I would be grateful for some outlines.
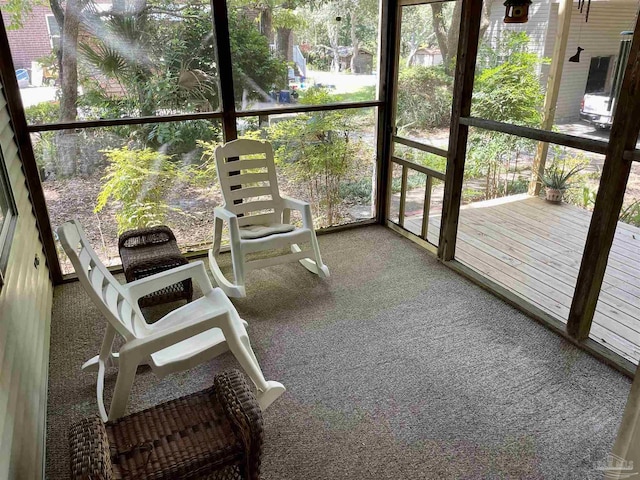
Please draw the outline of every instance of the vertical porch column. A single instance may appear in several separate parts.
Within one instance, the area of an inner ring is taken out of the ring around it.
[[[616,441],[612,451],[612,454],[627,461],[627,465],[610,465],[610,469],[605,474],[605,480],[619,480],[626,477],[623,475],[640,471],[640,367],[636,371],[635,378],[626,405]],[[630,472],[624,468],[632,463],[636,469]]]
[[[224,142],[228,142],[237,138],[237,128],[235,114],[235,100],[233,82],[231,53],[229,33],[228,12],[226,0],[211,0],[211,4],[213,15],[213,25],[217,48],[217,57],[218,73],[220,85],[223,128],[223,138]]]
[[[640,15],[637,20],[630,52],[617,105],[606,156],[577,281],[567,325],[567,330],[570,335],[579,340],[585,340],[589,334],[617,225],[631,168],[632,161],[624,159],[625,151],[634,151],[640,130]]]
[[[395,128],[395,110],[401,18],[401,2],[394,0],[381,0],[380,9],[380,26],[381,36],[379,54],[379,73],[378,98],[384,101],[384,105],[379,107],[377,111],[377,147],[376,194],[376,219],[379,224],[385,225],[389,215],[389,197],[391,177],[391,158],[393,151],[393,144],[392,139]]]
[[[438,256],[441,260],[448,261],[454,258],[462,190],[469,127],[460,123],[460,117],[470,117],[477,53],[480,39],[480,28],[483,5],[483,0],[462,0],[462,7],[453,96],[453,103],[448,152],[442,216],[438,250]]]
[[[549,130],[553,127],[566,54],[567,45],[571,21],[572,4],[573,0],[560,0],[558,15],[558,25],[551,64],[546,91],[541,129],[545,130]],[[532,168],[532,175],[529,186],[528,194],[536,196],[540,193],[541,185],[538,177],[543,175],[549,146],[548,142],[538,142],[537,149]]]

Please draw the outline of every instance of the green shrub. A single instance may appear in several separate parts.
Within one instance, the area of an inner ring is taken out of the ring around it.
[[[359,170],[359,165],[370,155],[366,154],[368,147],[357,134],[359,114],[351,110],[338,110],[297,114],[294,118],[283,120],[268,128],[268,137],[273,141],[276,164],[290,179],[307,187],[307,197],[314,211],[319,226],[334,225],[340,221],[341,184],[353,179]],[[324,89],[315,88],[309,90],[301,101],[308,104],[328,104],[332,96]]]
[[[372,181],[371,176],[367,178],[362,178],[353,182],[344,182],[340,184],[339,190],[340,196],[344,199],[359,203],[367,203],[371,201],[372,185]]]
[[[544,61],[534,53],[528,53],[529,37],[523,33],[507,34],[495,48],[488,45],[483,46],[480,65],[481,69],[475,80],[472,108],[472,116],[519,125],[539,127],[542,119],[542,110],[544,94],[538,78],[537,67]],[[515,193],[523,189],[523,184],[516,177],[527,154],[535,149],[535,142],[525,138],[486,130],[472,129],[469,139],[469,147],[465,169],[466,179],[484,177],[485,189],[485,200]]]
[[[442,67],[413,66],[402,69],[398,78],[397,114],[396,123],[399,127],[418,129],[427,129],[448,127],[450,119],[452,102],[452,89],[453,79],[445,73]]]
[[[99,213],[110,201],[119,203],[119,208],[115,214],[119,233],[129,229],[147,227],[164,223],[166,215],[170,208],[166,201],[166,195],[178,172],[170,157],[150,149],[137,150],[124,147],[123,148],[103,151],[110,163],[106,170],[105,182],[98,196],[94,212]]]
[[[170,155],[177,155],[193,151],[200,148],[198,142],[211,142],[221,137],[220,127],[218,123],[213,123],[206,120],[188,120],[179,122],[165,122],[152,125],[147,134],[147,140],[153,145],[162,145],[164,150]]]
[[[634,200],[633,202],[623,207],[622,211],[620,215],[620,220],[622,222],[640,227],[640,200]]]
[[[41,173],[41,180],[45,179],[51,166],[55,165],[57,161],[57,147],[55,139],[56,132],[48,131],[50,132],[39,132],[36,134],[32,134],[32,145],[36,162]]]
[[[46,101],[25,108],[25,114],[28,124],[45,124],[54,123],[59,121],[59,113],[60,101]]]
[[[425,176],[417,172],[407,176],[407,190],[410,190],[426,186],[425,185]],[[399,177],[392,179],[391,190],[393,194],[401,192],[401,185],[402,179]]]

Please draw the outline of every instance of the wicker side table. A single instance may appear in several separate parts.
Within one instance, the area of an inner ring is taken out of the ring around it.
[[[182,255],[177,245],[175,237],[170,228],[166,226],[160,226],[126,231],[119,238],[119,251],[127,283],[136,280],[179,266],[187,264],[188,260]],[[193,296],[192,280],[188,279],[144,297],[139,302],[140,307],[146,307],[181,300],[191,301]]]
[[[263,440],[263,421],[260,407],[240,371],[234,370],[216,375],[213,387],[104,424],[98,416],[85,419],[70,429],[71,475],[72,479],[197,479],[201,478],[227,480],[243,479],[258,480],[260,473],[260,462]]]

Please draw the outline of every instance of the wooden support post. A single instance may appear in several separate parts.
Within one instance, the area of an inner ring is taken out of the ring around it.
[[[470,116],[477,53],[480,40],[480,25],[482,16],[483,0],[463,0],[462,7],[454,86],[453,103],[448,152],[443,208],[438,250],[438,257],[443,261],[453,260],[455,253],[455,247],[463,182],[465,160],[469,127],[460,123],[460,118]]]
[[[427,240],[429,221],[430,208],[432,188],[433,186],[433,180],[431,176],[427,175],[426,178],[425,192],[423,208],[423,219],[421,233],[421,237],[425,240]]]
[[[640,16],[636,24],[632,45],[612,126],[608,150],[606,156],[579,273],[567,324],[567,332],[579,341],[588,338],[607,264],[609,254],[613,241],[631,167],[631,161],[624,159],[624,152],[635,148],[640,130]]]
[[[402,165],[401,187],[399,209],[399,213],[398,224],[404,228],[404,222],[406,206],[407,185],[408,179],[408,168],[406,165]]]
[[[378,107],[377,126],[377,151],[376,190],[376,218],[379,224],[385,225],[389,216],[391,188],[389,188],[392,177],[391,159],[393,152],[393,135],[395,128],[395,97],[399,59],[399,37],[401,18],[401,7],[399,1],[391,0],[382,0],[381,5],[380,31],[381,31],[379,63],[380,71],[379,81],[378,98],[385,101],[384,106]]]
[[[541,127],[542,130],[549,130],[553,127],[564,65],[571,20],[571,14],[573,7],[573,0],[560,0],[558,14],[558,26],[550,70],[548,78],[543,114],[543,119]],[[549,147],[549,143],[541,142],[538,145],[532,168],[532,176],[530,182],[528,194],[536,196],[540,193],[541,185],[538,177],[543,175]]]
[[[211,0],[211,4],[213,13],[213,26],[216,37],[217,51],[217,64],[221,67],[218,70],[221,94],[221,101],[223,128],[223,136],[224,142],[229,142],[237,138],[237,128],[235,114],[235,99],[233,82],[231,49],[230,42],[227,4],[225,0]]]

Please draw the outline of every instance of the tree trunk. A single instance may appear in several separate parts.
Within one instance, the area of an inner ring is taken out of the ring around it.
[[[261,34],[267,38],[270,44],[274,43],[273,42],[273,21],[272,12],[270,7],[266,7],[261,10],[260,25],[260,30]]]
[[[454,5],[454,9],[451,18],[451,25],[447,27],[447,20],[443,14],[443,3],[431,3],[433,21],[433,27],[442,56],[445,72],[450,75],[453,73],[453,60],[457,53],[459,37],[462,2],[457,0]],[[482,38],[490,24],[491,2],[484,2],[482,19],[481,20],[480,38]]]
[[[431,5],[434,31],[443,60],[443,64],[446,72],[450,74],[449,68],[450,64],[449,60],[450,58],[449,51],[448,34],[442,10],[442,3],[432,3]]]
[[[277,53],[279,57],[286,61],[290,61],[289,55],[290,49],[291,29],[287,28],[278,28],[276,38],[277,36],[276,43]]]
[[[409,47],[410,48],[410,52],[407,59],[406,64],[407,67],[410,67],[414,65],[415,60],[415,56],[418,50],[418,48],[415,44],[411,43]]]
[[[449,56],[445,65],[445,69],[453,71],[453,60],[457,54],[458,44],[460,29],[461,12],[462,6],[462,1],[458,1],[454,3],[454,8],[451,21],[451,24],[448,30],[447,37],[447,51]]]
[[[64,26],[64,10],[60,4],[60,0],[49,0],[50,7],[60,31],[63,32]],[[60,79],[62,76],[62,49],[63,51],[62,43],[60,43],[59,48],[55,51],[57,59],[58,65],[58,75]]]
[[[352,47],[353,49],[350,64],[351,74],[360,73],[356,71],[357,69],[357,62],[359,54],[359,39],[357,38],[356,27],[357,14],[356,13],[355,8],[352,8],[350,15],[350,31]]]
[[[61,122],[70,121],[75,121],[77,116],[77,91],[78,87],[77,64],[77,49],[80,18],[80,0],[67,0],[64,18],[64,26],[61,37],[62,52],[61,71],[61,91],[60,118]],[[75,173],[77,160],[77,141],[75,132],[71,130],[63,130],[58,134],[59,174],[64,177],[71,176]]]
[[[79,27],[79,16],[80,0],[67,0],[65,15],[64,27],[61,38],[61,43],[63,52],[62,57],[62,67],[64,74],[61,78],[61,92],[62,96],[60,108],[60,121],[72,121],[76,120],[77,112],[77,88],[78,84],[77,67],[77,51]]]
[[[332,55],[331,72],[338,72],[340,68],[340,57],[338,48],[339,44],[339,36],[338,27],[335,25],[329,24],[327,29],[328,31],[329,44]]]

